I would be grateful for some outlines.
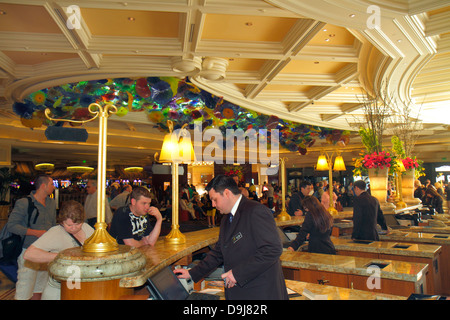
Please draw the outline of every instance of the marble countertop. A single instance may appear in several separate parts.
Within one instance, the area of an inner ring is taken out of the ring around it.
[[[350,274],[365,276],[370,276],[373,272],[368,271],[368,265],[372,263],[387,263],[387,266],[380,270],[380,278],[406,281],[417,282],[425,275],[428,268],[428,264],[420,263],[416,263],[379,259],[366,258],[347,256],[332,255],[303,252],[294,252],[285,250],[280,258],[283,267],[299,268],[313,270],[339,273]]]
[[[412,226],[401,230],[404,232],[422,232],[426,233],[445,234],[450,234],[450,226],[441,227],[433,226]]]
[[[356,243],[350,239],[331,237],[332,242],[337,250],[343,250],[375,253],[382,254],[388,254],[406,256],[428,258],[434,258],[441,250],[441,246],[432,244],[403,243],[383,241],[375,241],[366,244]],[[396,246],[410,246],[407,248],[396,248]]]
[[[219,228],[210,228],[203,230],[185,233],[186,241],[184,244],[170,244],[165,241],[164,237],[160,237],[154,246],[145,246],[138,248],[144,255],[147,259],[147,264],[139,275],[130,277],[125,277],[120,280],[120,287],[137,287],[143,285],[150,276],[156,273],[165,267],[170,265],[180,259],[194,252],[217,242],[219,234]]]
[[[291,296],[288,300],[406,300],[407,297],[389,294],[339,287],[326,285],[322,285],[300,281],[294,280],[285,280],[286,285],[289,294],[296,293],[300,294],[300,296]],[[205,281],[205,290],[214,290],[214,294],[219,295],[221,300],[225,300],[223,290],[223,281]],[[206,291],[210,293],[212,291]]]
[[[309,300],[303,293],[305,289],[309,291],[313,294],[322,296],[323,300],[406,300],[407,297],[400,296],[373,292],[353,289],[332,286],[309,283],[300,281],[290,280],[285,280],[287,288],[298,293],[303,295],[299,297],[291,298],[291,300]]]
[[[450,245],[450,234],[437,234],[431,233],[411,232],[394,230],[387,234],[379,235],[380,240],[386,241],[397,241],[417,243],[417,242],[422,243],[434,244],[443,245]]]

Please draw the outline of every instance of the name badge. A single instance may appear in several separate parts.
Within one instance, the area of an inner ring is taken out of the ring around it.
[[[242,238],[243,236],[241,232],[239,232],[239,233],[234,236],[233,236],[232,240],[233,244],[234,244]]]

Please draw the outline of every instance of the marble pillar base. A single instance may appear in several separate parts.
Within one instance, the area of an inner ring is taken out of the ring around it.
[[[123,245],[119,245],[119,250],[107,253],[85,253],[81,247],[70,248],[60,252],[53,262],[49,266],[49,272],[53,278],[61,282],[61,297],[70,297],[78,299],[95,299],[95,292],[99,290],[104,290],[105,286],[109,292],[117,292],[117,296],[123,293],[119,286],[120,279],[124,277],[136,276],[143,270],[146,264],[146,258],[138,249]],[[120,298],[113,294],[113,299]]]

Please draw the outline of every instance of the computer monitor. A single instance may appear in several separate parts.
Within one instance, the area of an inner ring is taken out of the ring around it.
[[[147,288],[149,289],[150,293],[155,300],[185,300],[188,298],[189,294],[179,280],[170,267],[166,267],[148,279],[148,284]]]

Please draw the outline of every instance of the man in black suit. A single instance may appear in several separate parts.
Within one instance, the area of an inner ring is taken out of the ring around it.
[[[379,239],[378,233],[376,229],[377,224],[379,224],[383,230],[388,230],[385,219],[378,200],[366,192],[366,184],[363,180],[359,180],[354,183],[354,191],[356,196],[354,200],[353,217],[353,228],[352,239],[365,240],[371,240],[378,241]]]
[[[242,196],[238,187],[231,177],[220,175],[214,178],[206,187],[213,205],[223,214],[227,214],[222,218],[218,242],[215,246],[201,262],[190,270],[182,269],[176,269],[179,278],[192,278],[194,282],[197,282],[223,264],[225,273],[221,274],[225,284],[225,296],[227,300],[244,300],[248,299],[259,300],[267,300],[288,299],[287,291],[280,261],[280,256],[282,252],[282,244],[276,229],[275,221],[271,212],[266,206]]]
[[[305,196],[312,195],[313,190],[313,186],[312,183],[306,180],[303,180],[300,184],[300,191],[296,193],[294,193],[289,202],[287,211],[289,215],[294,216],[298,216],[305,215],[304,209],[302,204],[302,200],[303,200]],[[320,201],[320,197],[318,200]]]

